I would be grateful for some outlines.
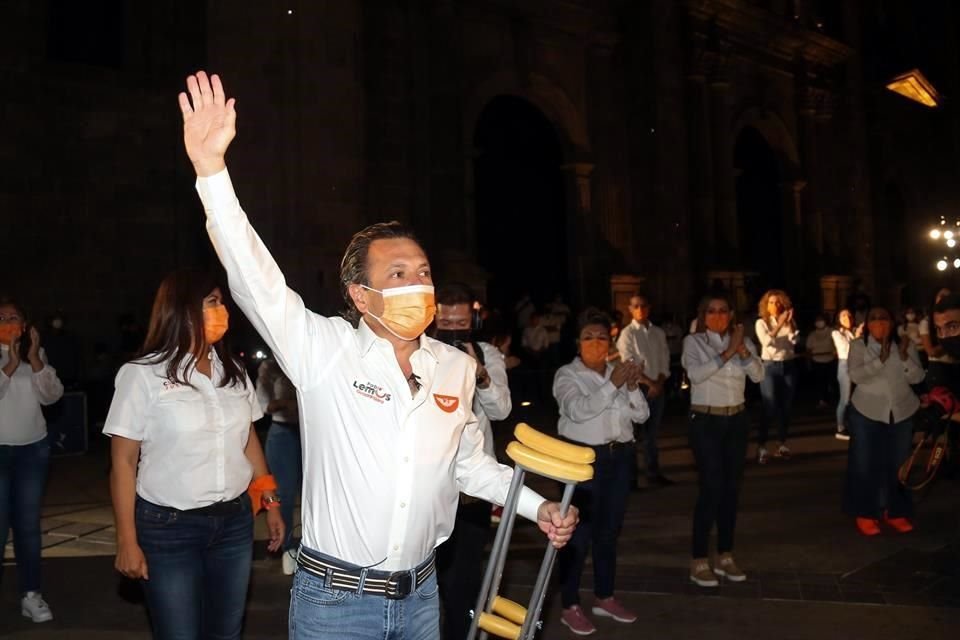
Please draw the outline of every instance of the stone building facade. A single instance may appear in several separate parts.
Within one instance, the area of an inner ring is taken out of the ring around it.
[[[176,99],[184,74],[202,66],[220,73],[237,103],[240,130],[228,160],[242,202],[294,286],[313,308],[333,313],[340,304],[335,275],[350,234],[371,221],[396,218],[414,225],[442,278],[473,282],[496,304],[505,305],[525,289],[547,296],[561,291],[572,304],[618,305],[635,287],[648,291],[661,310],[689,316],[698,295],[714,282],[735,290],[740,308],[751,307],[763,286],[784,286],[806,310],[836,309],[857,286],[895,305],[908,281],[933,286],[924,244],[903,239],[934,202],[955,202],[941,167],[956,164],[957,118],[950,109],[933,116],[885,91],[864,52],[883,56],[885,38],[922,50],[922,23],[910,38],[894,28],[913,15],[910,2],[775,0],[291,0],[284,2],[133,3],[104,0],[72,36],[69,3],[15,0],[0,23],[4,68],[0,195],[14,266],[5,285],[43,314],[61,306],[70,313],[80,334],[105,339],[122,311],[146,317],[150,297],[163,272],[211,261],[190,168],[182,152]],[[939,150],[933,155],[903,130],[921,130]],[[953,69],[941,77],[947,92],[957,84]],[[932,59],[950,59],[953,43]]]

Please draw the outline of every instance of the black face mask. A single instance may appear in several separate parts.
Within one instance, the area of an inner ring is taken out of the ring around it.
[[[960,359],[960,336],[952,336],[950,337],[940,338],[939,341],[946,353],[953,358]]]
[[[466,343],[472,341],[472,330],[468,329],[437,329],[434,338],[452,346],[460,346],[456,343]]]

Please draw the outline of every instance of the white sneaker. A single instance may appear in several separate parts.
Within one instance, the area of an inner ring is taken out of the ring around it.
[[[40,623],[50,621],[53,619],[52,613],[48,605],[42,597],[41,593],[32,591],[26,593],[21,602],[21,612],[24,617],[28,617],[35,623]]]
[[[295,573],[297,566],[297,550],[291,549],[283,552],[282,557],[282,570],[284,575],[292,575]]]
[[[835,438],[839,440],[848,441],[850,440],[850,436],[844,427],[838,424],[837,430],[835,434]]]

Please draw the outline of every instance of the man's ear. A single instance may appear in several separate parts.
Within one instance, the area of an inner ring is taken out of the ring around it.
[[[357,284],[350,284],[348,287],[348,293],[358,311],[362,315],[367,313],[368,305],[366,298],[367,290]]]

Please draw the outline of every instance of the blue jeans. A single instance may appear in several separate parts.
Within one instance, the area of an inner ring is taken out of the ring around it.
[[[289,640],[439,640],[439,599],[436,572],[404,599],[393,600],[380,595],[352,592],[327,587],[325,580],[298,568],[293,581],[289,613]],[[325,560],[330,558],[316,551],[305,550],[309,554]]]
[[[657,438],[665,407],[665,398],[662,394],[653,399],[647,398],[650,412],[648,420],[639,427],[643,430],[644,444],[645,472],[649,479],[660,475]]]
[[[298,425],[274,422],[270,426],[266,440],[265,453],[269,468],[278,485],[277,493],[281,501],[280,512],[285,525],[286,537],[283,546],[284,551],[296,548],[293,538],[293,518],[296,499],[300,492],[302,481],[302,453]]]
[[[758,443],[763,447],[766,443],[768,438],[769,424],[772,419],[778,419],[778,438],[781,443],[786,443],[788,436],[788,428],[793,399],[797,381],[796,364],[793,360],[781,361],[763,360],[765,376],[760,384],[762,403],[762,410],[759,426]]]
[[[0,554],[5,547],[11,525],[14,533],[14,552],[17,565],[20,593],[31,591],[40,591],[41,579],[41,511],[50,454],[49,440],[45,438],[37,442],[26,445],[0,445]],[[2,562],[0,562],[0,578],[3,572]]]
[[[581,577],[586,557],[591,548],[594,568],[594,593],[597,598],[607,598],[614,594],[617,558],[617,543],[625,515],[627,499],[632,487],[633,473],[636,457],[635,445],[631,443],[611,450],[609,446],[593,446],[596,456],[593,479],[577,485],[572,502],[580,511],[580,522],[569,542],[558,554],[558,576],[561,586],[561,600],[563,609],[580,603],[579,594]]]
[[[836,411],[837,425],[839,427],[845,424],[846,414],[850,399],[852,386],[848,368],[848,362],[845,358],[838,361],[837,373],[837,377],[839,389],[839,400]]]
[[[738,501],[748,440],[748,428],[746,411],[732,416],[711,415],[700,413],[690,413],[690,444],[694,454],[698,474],[699,492],[694,513],[691,553],[693,558],[707,558],[709,551],[709,536],[715,523],[718,532],[717,553],[725,553],[733,550],[735,528],[738,509]]]
[[[146,557],[149,580],[141,581],[145,594],[155,640],[221,640],[240,639],[253,553],[253,517],[249,498],[246,493],[239,495],[236,511],[228,515],[202,515],[155,505],[137,496],[135,510],[137,540]]]
[[[913,433],[912,417],[897,423],[885,423],[868,419],[851,406],[850,415],[850,439],[843,506],[844,512],[851,516],[878,519],[887,511],[889,517],[912,517],[914,512],[911,492],[900,484],[897,477],[899,466],[910,456]]]

